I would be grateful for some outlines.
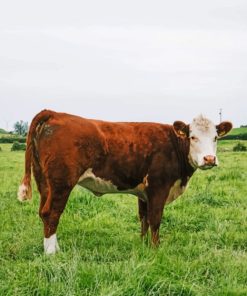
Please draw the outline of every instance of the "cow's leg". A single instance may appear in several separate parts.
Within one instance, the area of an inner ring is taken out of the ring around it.
[[[44,224],[44,250],[46,254],[52,254],[59,250],[59,247],[57,241],[56,233],[59,222],[60,217],[63,212],[67,202],[69,196],[71,191],[77,182],[79,177],[74,167],[66,166],[64,162],[60,163],[58,159],[55,163],[53,160],[50,164],[47,164],[46,179],[47,186],[46,187],[46,195],[45,200],[41,201],[40,215]]]
[[[151,242],[153,246],[158,246],[160,241],[159,238],[159,230],[165,202],[164,195],[160,194],[156,194],[151,196],[150,196],[148,204],[148,222],[150,226],[151,232]]]
[[[145,202],[139,198],[138,199],[139,215],[139,216],[141,223],[141,238],[143,238],[146,234],[148,230],[149,227],[147,213],[147,202]]]
[[[51,189],[49,185],[48,178],[46,178],[38,164],[37,163],[34,167],[34,174],[39,192],[40,194],[40,198],[39,215],[44,225],[44,233],[47,233],[49,228],[49,216],[50,210],[49,206],[51,203]],[[59,250],[59,248],[56,237],[56,234],[53,234],[52,236],[48,238],[44,237],[44,247],[45,253],[54,253]]]
[[[60,195],[61,198],[58,197],[54,195],[51,196],[52,202],[51,208],[49,212],[41,212],[42,219],[44,224],[44,250],[46,254],[53,254],[57,251],[59,251],[59,246],[57,240],[56,232],[60,217],[65,207],[69,194],[65,193]]]
[[[58,226],[60,217],[65,207],[70,193],[73,188],[67,188],[62,191],[61,189],[57,191],[52,188],[48,192],[47,198],[45,203],[41,204],[42,210],[41,208],[40,213],[44,226],[44,250],[46,254],[53,254],[60,249],[59,248],[56,235],[56,231]]]
[[[49,237],[48,238],[49,223],[49,219],[50,209],[47,207],[48,203],[48,198],[51,202],[51,197],[52,199],[50,188],[46,181],[46,180],[41,184],[39,184],[38,188],[40,192],[40,200],[39,215],[44,225],[44,241],[43,246],[44,244],[44,250],[46,254],[50,254],[54,253],[59,250],[59,247],[57,241],[56,234],[54,234]]]

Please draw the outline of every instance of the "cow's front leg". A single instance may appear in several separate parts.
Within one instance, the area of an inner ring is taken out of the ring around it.
[[[160,241],[159,238],[159,230],[162,216],[165,202],[166,193],[165,189],[160,191],[149,195],[148,206],[148,222],[150,226],[151,232],[151,242],[153,246],[158,246]]]

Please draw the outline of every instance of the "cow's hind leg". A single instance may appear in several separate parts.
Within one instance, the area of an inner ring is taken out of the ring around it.
[[[40,198],[39,215],[44,225],[44,233],[47,233],[47,229],[49,228],[49,213],[50,209],[48,207],[49,202],[47,201],[51,201],[51,194],[50,187],[48,182],[48,178],[44,175],[38,163],[35,163],[35,166],[33,167],[33,171],[36,181],[39,193],[40,193]],[[44,237],[44,248],[46,253],[54,253],[59,250],[59,247],[56,239],[56,235],[53,235],[52,239]]]
[[[142,200],[139,197],[138,199],[139,215],[139,216],[141,223],[141,239],[142,237],[143,239],[147,232],[149,227],[147,213],[147,203]]]
[[[44,224],[44,250],[46,254],[53,254],[60,249],[59,248],[56,235],[57,228],[61,214],[62,214],[67,202],[70,193],[73,187],[65,186],[61,186],[57,187],[53,185],[48,183],[48,185],[41,195],[40,209],[39,212],[41,218]]]
[[[164,207],[164,196],[166,196],[163,192],[159,192],[159,193],[154,194],[149,197],[148,208],[148,221],[150,226],[151,232],[151,242],[153,246],[158,246],[160,241],[159,236],[159,230],[162,216]]]

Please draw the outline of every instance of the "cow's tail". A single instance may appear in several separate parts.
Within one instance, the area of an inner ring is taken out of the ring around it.
[[[35,136],[36,132],[36,129],[38,125],[43,123],[49,119],[55,112],[47,110],[43,110],[34,117],[30,126],[27,138],[27,142],[26,143],[27,145],[25,155],[25,174],[19,187],[17,199],[22,202],[26,200],[30,200],[32,197],[31,176],[31,171],[33,152],[33,140]]]

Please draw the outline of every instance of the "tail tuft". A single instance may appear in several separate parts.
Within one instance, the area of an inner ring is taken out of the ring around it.
[[[26,185],[23,183],[19,186],[18,195],[17,197],[20,202],[24,202],[23,201],[32,199],[32,190],[30,184]]]

